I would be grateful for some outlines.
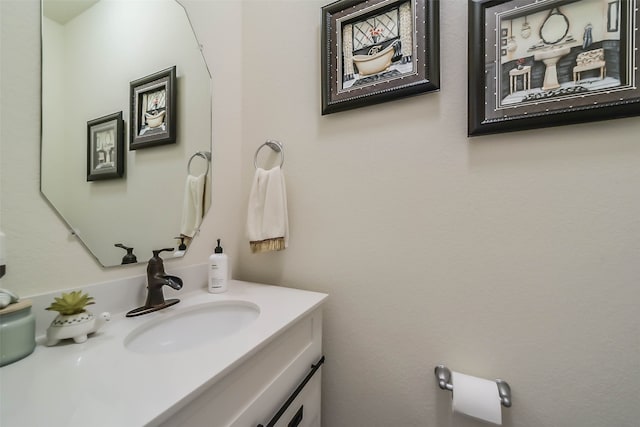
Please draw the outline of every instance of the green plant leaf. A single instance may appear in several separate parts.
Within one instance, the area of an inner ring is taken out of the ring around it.
[[[70,315],[84,312],[87,305],[95,304],[94,298],[79,290],[77,291],[73,291],[69,293],[62,293],[62,297],[54,297],[54,301],[46,310],[56,311],[63,315]]]

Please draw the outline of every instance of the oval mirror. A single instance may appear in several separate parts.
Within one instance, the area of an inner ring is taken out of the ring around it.
[[[560,12],[559,8],[552,9],[540,28],[540,37],[544,43],[552,45],[557,43],[564,39],[569,30],[569,22],[567,17]]]
[[[176,0],[42,0],[42,103],[41,192],[102,266],[116,266],[126,263],[147,262],[155,248],[176,247],[175,256],[182,256],[180,236],[186,248],[197,232],[200,223],[209,206],[211,137],[211,76],[185,10]]]

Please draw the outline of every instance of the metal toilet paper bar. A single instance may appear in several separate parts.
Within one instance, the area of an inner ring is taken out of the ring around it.
[[[453,385],[451,382],[451,373],[450,369],[443,365],[437,365],[434,372],[440,388],[446,390],[453,391]],[[511,397],[511,389],[509,385],[506,381],[499,379],[495,380],[498,389],[498,393],[500,397],[502,406],[507,407],[511,407],[512,402]]]

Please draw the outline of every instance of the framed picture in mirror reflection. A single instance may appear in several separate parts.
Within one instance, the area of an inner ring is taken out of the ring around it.
[[[92,181],[117,178],[123,177],[124,171],[124,128],[122,111],[89,121],[87,121],[87,181]]]
[[[166,144],[175,143],[176,139],[176,66],[167,69],[136,80],[130,83],[130,142],[129,149],[133,150]]]

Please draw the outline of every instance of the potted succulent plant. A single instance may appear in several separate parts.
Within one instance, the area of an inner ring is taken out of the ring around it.
[[[106,322],[110,320],[110,314],[106,312],[101,314],[98,319],[90,312],[86,310],[87,306],[95,303],[94,299],[86,293],[79,291],[73,291],[69,293],[62,293],[62,297],[55,297],[53,303],[45,310],[56,311],[59,313],[47,330],[47,340],[46,345],[51,346],[55,345],[62,339],[71,338],[77,343],[81,343],[87,341],[87,335],[95,332]]]

